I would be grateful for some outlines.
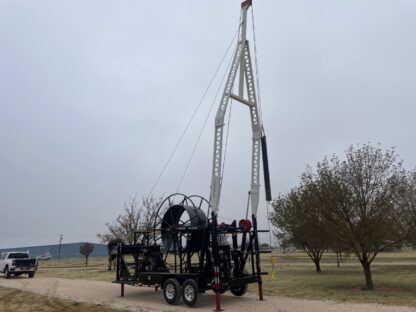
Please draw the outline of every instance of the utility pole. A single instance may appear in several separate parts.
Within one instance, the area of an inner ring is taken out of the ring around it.
[[[63,234],[60,234],[59,246],[58,253],[58,260],[60,260],[61,250],[61,246],[63,238]]]

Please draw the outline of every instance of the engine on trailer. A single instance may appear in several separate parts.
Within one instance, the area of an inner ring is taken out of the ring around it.
[[[162,254],[161,254],[159,246],[152,246],[152,248],[148,247],[142,249],[138,255],[137,260],[138,272],[169,272],[163,260]]]

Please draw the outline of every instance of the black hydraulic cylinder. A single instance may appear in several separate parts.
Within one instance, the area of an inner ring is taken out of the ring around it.
[[[266,137],[264,134],[261,138],[262,154],[263,166],[264,176],[266,199],[267,201],[271,201],[272,199],[270,181],[269,166],[268,161],[267,146]]]
[[[257,231],[257,219],[255,215],[252,215],[253,227],[254,242],[255,252],[256,268],[257,278],[259,290],[259,300],[262,301],[263,299],[263,291],[261,274],[260,255],[259,245]]]
[[[116,280],[119,281],[120,279],[120,265],[121,249],[121,243],[119,243],[117,247],[117,251],[116,264]]]

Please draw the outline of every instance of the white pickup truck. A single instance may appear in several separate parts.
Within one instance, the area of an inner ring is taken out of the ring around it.
[[[4,276],[7,280],[12,275],[19,276],[17,275],[27,274],[30,278],[34,277],[37,270],[38,263],[37,259],[29,257],[29,252],[12,251],[14,252],[6,252],[2,253],[0,260],[0,272],[4,273]]]

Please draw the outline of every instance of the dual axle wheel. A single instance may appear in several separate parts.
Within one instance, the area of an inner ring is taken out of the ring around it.
[[[171,279],[166,280],[163,286],[163,294],[166,302],[173,305],[178,304],[182,298],[185,304],[189,306],[192,306],[196,304],[198,300],[200,295],[197,282],[193,279],[189,279],[185,280],[181,287],[178,280],[174,278],[169,278]],[[243,296],[247,291],[247,284],[242,286],[229,288],[233,295],[238,296]],[[225,290],[220,292],[224,294]]]
[[[189,279],[185,280],[181,288],[181,286],[178,280],[174,278],[169,278],[171,279],[166,280],[163,287],[163,294],[166,302],[173,305],[179,303],[182,297],[185,304],[189,306],[193,306],[197,303],[199,296],[198,283],[193,279]]]

